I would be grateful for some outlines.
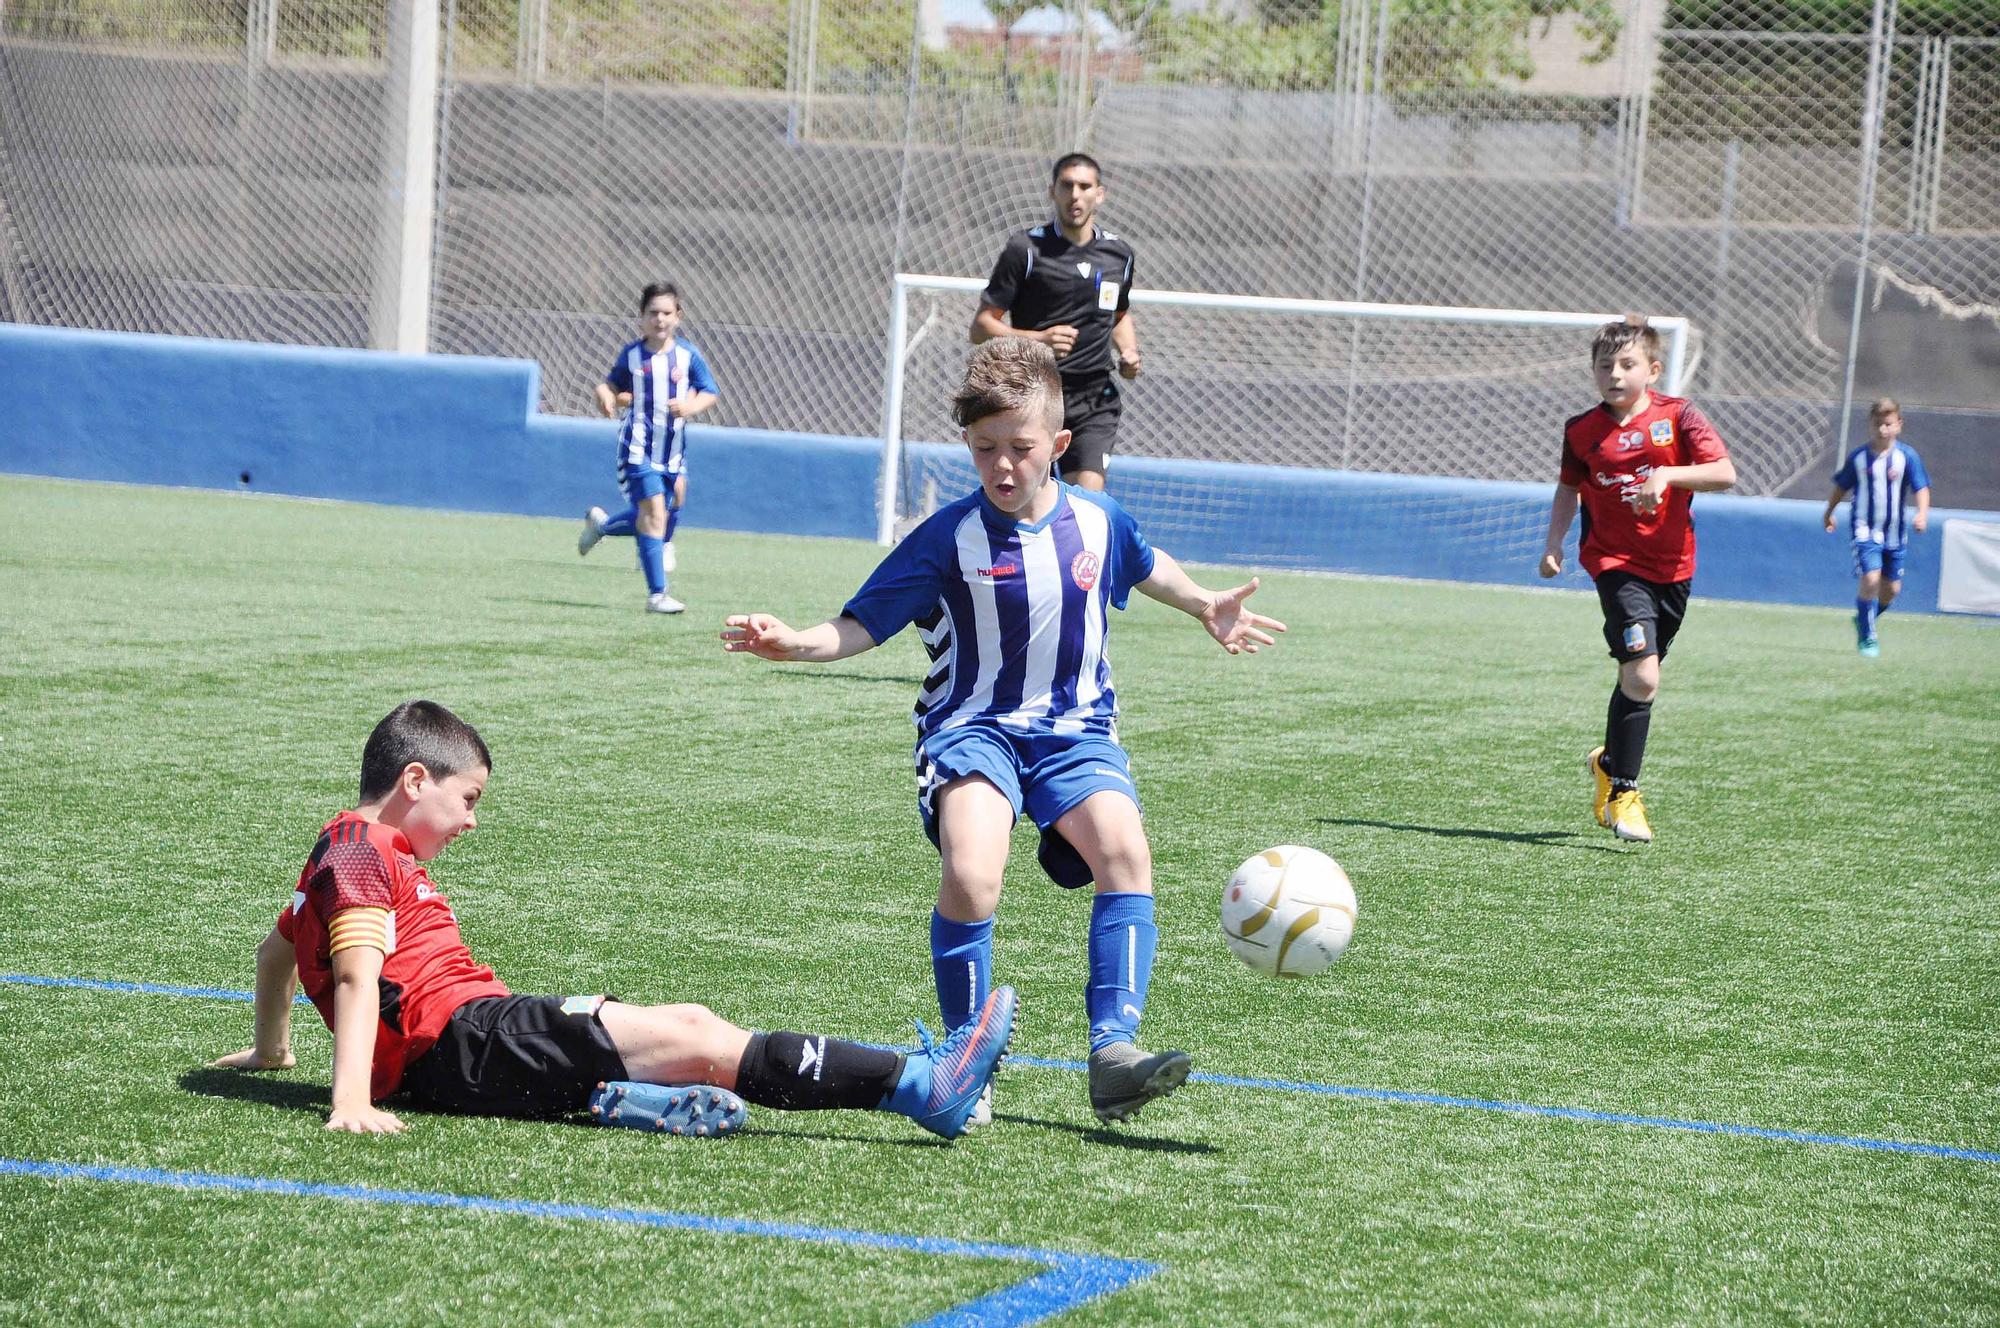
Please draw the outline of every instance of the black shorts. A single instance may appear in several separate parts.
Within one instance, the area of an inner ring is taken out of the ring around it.
[[[626,1078],[625,1065],[596,1013],[606,997],[549,997],[517,995],[474,999],[455,1011],[434,1046],[406,1066],[401,1087],[416,1105],[434,1110],[469,1114],[547,1118],[584,1110],[597,1083]]]
[[[1612,657],[1622,663],[1652,655],[1664,658],[1684,619],[1690,597],[1691,581],[1658,583],[1621,570],[1609,570],[1594,580],[1604,617],[1604,636]]]
[[[1081,469],[1103,474],[1106,469],[1122,413],[1122,395],[1109,375],[1075,384],[1064,383],[1064,426],[1072,435],[1067,451],[1058,459],[1059,472],[1067,479]]]

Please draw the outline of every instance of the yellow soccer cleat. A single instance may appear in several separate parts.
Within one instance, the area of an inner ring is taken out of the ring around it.
[[[1620,840],[1648,843],[1654,839],[1641,795],[1636,788],[1613,796],[1606,808],[1606,824]]]
[[[1607,807],[1613,791],[1612,781],[1602,765],[1603,747],[1599,746],[1591,750],[1586,759],[1587,772],[1592,776],[1594,785],[1594,815],[1597,824],[1609,828],[1612,823],[1607,816]]]

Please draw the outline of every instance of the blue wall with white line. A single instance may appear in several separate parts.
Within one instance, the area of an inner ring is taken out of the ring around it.
[[[616,498],[611,422],[537,415],[538,367],[529,361],[393,354],[0,324],[0,472],[269,493],[440,508],[570,517]],[[1160,545],[1186,560],[1533,586],[1551,486],[1120,457],[1111,485]],[[880,444],[877,440],[691,426],[689,527],[867,539],[873,534]],[[1695,503],[1703,596],[1826,605],[1851,604],[1853,584],[1846,538],[1821,531],[1819,502],[1704,495]],[[1934,612],[1939,568],[1938,526],[1948,515],[1991,520],[1994,514],[1934,510],[1932,533],[1912,542],[1901,609]],[[950,462],[964,454],[956,446],[918,445],[915,457]]]

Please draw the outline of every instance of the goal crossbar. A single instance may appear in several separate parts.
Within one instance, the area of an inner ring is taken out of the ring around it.
[[[1400,304],[1140,289],[1130,292],[1131,304],[1295,316],[1500,326],[1589,329],[1625,317],[1618,313],[1508,309]],[[894,539],[901,459],[905,373],[913,344],[909,331],[909,299],[914,292],[977,294],[987,287],[984,279],[898,272],[894,278],[884,391],[883,448],[878,499],[878,544],[889,545]],[[1690,330],[1689,320],[1679,316],[1649,317],[1648,322],[1664,342],[1661,392],[1678,396],[1686,368]]]

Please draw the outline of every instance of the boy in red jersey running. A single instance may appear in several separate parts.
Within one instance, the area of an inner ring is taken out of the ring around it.
[[[1583,519],[1580,561],[1595,583],[1604,616],[1604,636],[1620,672],[1609,705],[1604,743],[1587,755],[1597,821],[1625,841],[1650,842],[1653,835],[1637,785],[1663,660],[1685,616],[1695,567],[1695,540],[1690,510],[1692,493],[1728,489],[1737,477],[1726,447],[1706,417],[1686,399],[1653,394],[1650,390],[1662,371],[1658,335],[1638,317],[1600,327],[1592,344],[1592,363],[1602,403],[1566,421],[1559,479],[1554,495],[1540,575],[1549,579],[1561,573],[1563,541],[1581,500]]]
[[[547,1118],[588,1109],[599,1123],[693,1135],[727,1134],[743,1122],[744,1100],[786,1110],[849,1108],[893,1111],[948,1139],[960,1135],[1007,1047],[1015,1010],[1012,988],[996,988],[975,1019],[937,1045],[906,1053],[816,1035],[749,1032],[698,1005],[634,1006],[603,996],[516,997],[468,952],[448,903],[420,866],[476,824],[475,809],[490,776],[491,756],[477,731],[442,706],[422,700],[401,704],[376,726],[364,749],[360,802],[324,827],[290,901],[258,950],[254,1046],[214,1062],[219,1067],[258,1070],[291,1068],[289,1013],[300,982],[333,1033],[332,1107],[327,1130],[396,1134],[403,1122],[376,1103],[399,1091],[429,1110]]]

